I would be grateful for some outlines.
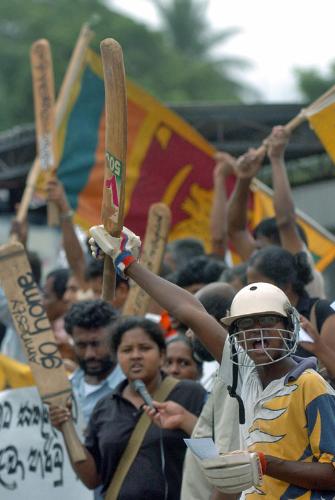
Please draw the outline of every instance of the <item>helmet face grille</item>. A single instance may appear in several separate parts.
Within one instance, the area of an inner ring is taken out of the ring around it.
[[[233,363],[242,366],[252,366],[254,363],[257,367],[275,363],[287,357],[296,351],[297,343],[297,336],[294,331],[278,328],[265,329],[261,328],[254,328],[256,329],[242,330],[230,334],[229,338],[231,347],[231,359]],[[261,354],[263,359],[261,362],[253,361],[252,357]],[[274,340],[280,340],[280,346],[271,346]],[[249,356],[238,356],[244,351]]]
[[[231,359],[233,363],[242,366],[261,366],[278,362],[296,351],[300,326],[299,313],[291,304],[285,293],[279,288],[269,283],[258,282],[248,285],[241,289],[235,296],[231,305],[230,314],[220,321],[228,328],[231,351]],[[249,356],[241,356],[242,352]]]

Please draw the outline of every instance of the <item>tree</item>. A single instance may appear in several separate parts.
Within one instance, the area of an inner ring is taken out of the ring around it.
[[[119,41],[123,48],[127,76],[160,99],[169,102],[181,102],[199,100],[237,101],[241,98],[245,88],[231,77],[230,69],[236,66],[236,61],[227,59],[218,61],[211,57],[211,51],[218,41],[227,39],[235,30],[230,30],[217,34],[211,32],[207,23],[197,15],[198,2],[184,1],[189,10],[182,15],[191,21],[192,29],[196,28],[197,34],[188,29],[187,36],[189,40],[182,41],[186,28],[184,24],[180,28],[182,32],[177,41],[167,35],[167,31],[154,30],[125,16],[112,11],[103,0],[77,0],[73,2],[66,0],[0,0],[0,56],[1,60],[0,97],[2,106],[0,118],[0,131],[16,125],[33,121],[33,109],[32,86],[29,54],[31,43],[40,38],[47,38],[50,42],[53,58],[56,87],[56,93],[59,88],[74,45],[82,24],[90,19],[94,13],[101,21],[93,27],[96,35],[92,47],[99,53],[99,44],[102,39],[111,36]],[[184,2],[173,0],[171,7]]]
[[[310,68],[306,69],[300,68],[295,69],[295,75],[297,82],[298,87],[302,95],[304,100],[308,102],[312,102],[316,99],[331,87],[335,84],[335,61],[330,66],[326,74],[322,74],[321,71],[315,68]]]
[[[0,129],[5,129],[20,123],[25,123],[33,121],[32,85],[29,53],[31,45],[36,39],[47,38],[50,42],[53,58],[56,89],[58,89],[62,79],[74,45],[82,24],[88,21],[94,13],[100,18],[100,22],[94,27],[96,35],[92,45],[95,50],[99,52],[99,42],[112,34],[124,47],[127,61],[131,70],[130,72],[135,79],[139,73],[139,53],[140,49],[147,54],[151,52],[152,57],[151,61],[160,58],[162,52],[160,48],[163,44],[160,35],[147,29],[146,27],[112,11],[99,0],[77,0],[73,3],[66,0],[2,0],[0,6],[0,53],[1,61],[0,96],[2,107],[0,118]],[[135,47],[139,47],[138,51],[131,51]],[[149,61],[145,69],[148,70]]]
[[[241,102],[243,95],[256,96],[256,92],[232,76],[235,70],[243,70],[251,66],[248,62],[239,58],[226,57],[218,59],[213,56],[213,51],[218,45],[226,42],[240,31],[236,28],[230,28],[217,32],[213,32],[206,18],[206,12],[208,5],[208,0],[155,0],[154,4],[158,10],[161,17],[163,31],[170,46],[179,53],[184,61],[184,84],[194,99],[215,100],[219,99],[225,102]]]

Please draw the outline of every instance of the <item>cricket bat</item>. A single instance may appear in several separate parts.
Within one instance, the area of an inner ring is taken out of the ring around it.
[[[47,404],[53,404],[65,407],[72,396],[72,389],[48,319],[43,304],[40,292],[33,278],[29,262],[22,244],[15,242],[0,246],[0,282],[5,292],[14,324],[33,374],[42,401]],[[62,431],[72,462],[78,462],[86,460],[86,454],[74,428],[72,420],[62,425]]]
[[[169,207],[163,203],[152,204],[149,210],[148,219],[144,241],[142,248],[141,260],[141,264],[148,269],[156,274],[159,273],[169,232],[171,220],[171,213]],[[122,312],[123,315],[135,315],[142,316],[147,312],[150,301],[150,296],[141,288],[135,283],[130,289],[129,293]]]
[[[48,41],[44,39],[40,39],[33,43],[31,47],[31,62],[33,86],[37,151],[41,169],[47,172],[49,177],[55,175],[56,167],[56,138],[55,115],[55,102],[54,81],[52,60],[50,47]],[[48,226],[59,226],[59,215],[57,207],[54,202],[48,202],[47,208],[48,220]]]
[[[101,41],[100,47],[103,67],[105,91],[105,115],[106,125],[105,148],[105,163],[103,193],[101,215],[102,223],[109,234],[115,237],[119,237],[123,227],[125,192],[127,137],[127,101],[125,73],[122,50],[118,42],[110,38]],[[103,285],[102,297],[110,303],[113,299],[115,291],[115,272],[112,259],[106,256],[104,264]]]
[[[80,33],[70,59],[59,93],[55,106],[55,122],[56,130],[59,128],[67,108],[73,83],[76,79],[81,69],[87,48],[94,34],[87,24],[84,24],[81,29]],[[25,187],[16,218],[19,222],[23,222],[27,215],[31,199],[34,193],[36,184],[40,173],[40,165],[38,156],[37,155],[27,177]],[[18,239],[12,236],[11,235],[10,241],[15,241]]]

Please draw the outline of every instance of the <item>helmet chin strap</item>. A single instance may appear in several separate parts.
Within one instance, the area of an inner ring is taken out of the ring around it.
[[[239,408],[239,423],[241,424],[245,424],[245,411],[244,404],[242,399],[236,392],[237,385],[238,381],[238,364],[234,363],[233,364],[233,377],[232,384],[231,386],[227,386],[228,394],[229,392],[230,397],[236,398]],[[232,349],[232,356],[233,358],[237,358],[237,354],[236,349],[234,344],[233,343],[231,347]]]

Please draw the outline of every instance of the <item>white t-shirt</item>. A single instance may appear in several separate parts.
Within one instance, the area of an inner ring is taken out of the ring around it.
[[[86,397],[90,394],[98,390],[102,385],[103,384],[88,384],[88,383],[84,381],[84,389],[85,397]]]

